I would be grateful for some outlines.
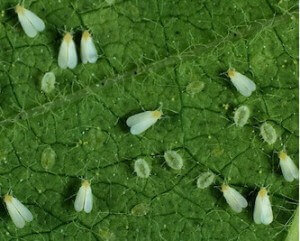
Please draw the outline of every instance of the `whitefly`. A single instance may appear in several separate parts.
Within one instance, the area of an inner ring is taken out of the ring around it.
[[[49,72],[45,73],[41,81],[41,90],[47,94],[52,92],[55,88],[56,78],[54,73],[52,72]]]
[[[264,141],[271,145],[275,143],[277,139],[277,135],[276,131],[272,125],[266,122],[262,124],[260,128],[260,133]]]
[[[200,174],[197,180],[197,187],[200,189],[204,189],[208,187],[215,181],[215,176],[216,178],[215,174],[209,171],[205,172],[204,172]]]
[[[248,120],[250,116],[250,109],[245,105],[240,106],[235,112],[234,115],[234,121],[236,126],[238,127],[242,127],[247,124]]]

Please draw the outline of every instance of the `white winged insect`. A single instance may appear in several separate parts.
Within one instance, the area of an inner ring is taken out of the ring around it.
[[[31,212],[29,211],[27,207],[26,207],[16,198],[8,194],[7,193],[4,197],[4,201],[6,205],[8,212],[13,222],[18,228],[22,228],[25,226],[25,222],[30,222],[33,220],[33,216]]]
[[[78,59],[77,58],[77,54],[75,45],[72,34],[68,32],[64,35],[62,42],[60,46],[58,58],[58,64],[60,68],[64,69],[68,68],[72,69],[76,67]]]
[[[282,151],[280,151],[278,155],[280,160],[280,165],[282,172],[283,175],[286,181],[291,182],[295,179],[298,179],[299,177],[299,171],[297,167],[293,161],[287,154],[286,152]]]
[[[45,25],[42,19],[41,19],[35,14],[29,10],[18,4],[15,8],[15,12],[17,13],[19,21],[26,35],[32,38],[36,36],[38,32],[42,32],[45,28]]]
[[[87,30],[83,32],[81,40],[81,59],[84,64],[88,62],[90,63],[94,63],[97,61],[98,57],[97,51],[91,35]]]
[[[93,197],[90,182],[86,180],[84,180],[76,196],[75,202],[74,203],[74,207],[77,212],[84,210],[84,212],[89,213],[91,212],[93,204]]]
[[[140,134],[145,131],[150,127],[156,123],[158,119],[160,119],[163,113],[161,110],[156,110],[154,111],[146,111],[132,116],[127,119],[126,123],[130,128],[130,130],[131,134],[136,135]]]
[[[236,190],[228,185],[224,184],[222,184],[221,189],[223,193],[225,199],[228,204],[235,212],[239,213],[243,210],[242,209],[247,207],[248,205],[247,200]]]
[[[256,90],[256,86],[254,82],[250,79],[244,75],[236,71],[234,71],[236,70],[231,68],[227,71],[229,78],[230,76],[231,81],[238,91],[241,94],[246,97],[249,97],[252,93],[252,92]]]
[[[254,213],[253,215],[254,221],[257,224],[263,224],[267,225],[271,223],[273,220],[273,216],[271,204],[268,194],[267,189],[265,188],[261,188],[257,195],[255,202]]]

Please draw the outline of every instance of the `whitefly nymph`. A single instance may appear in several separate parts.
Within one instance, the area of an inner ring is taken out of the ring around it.
[[[238,127],[242,127],[247,124],[248,120],[250,116],[250,109],[245,105],[240,106],[235,112],[234,115],[234,121],[236,126]]]
[[[56,161],[56,152],[50,147],[48,147],[44,149],[41,156],[41,164],[43,168],[47,171],[51,169],[54,165]]]
[[[145,159],[141,158],[140,158],[136,160],[134,164],[134,170],[136,173],[138,177],[143,178],[148,178],[150,175],[151,171],[151,167]]]
[[[183,161],[182,157],[178,152],[171,150],[164,152],[164,158],[166,162],[169,167],[175,170],[179,170],[182,169],[183,165]]]
[[[266,122],[262,124],[260,128],[260,133],[264,141],[271,145],[275,143],[277,139],[277,135],[276,131],[272,125]]]
[[[200,189],[204,189],[210,186],[214,181],[216,176],[215,175],[215,174],[209,171],[205,172],[204,172],[200,174],[197,180],[197,187]]]
[[[44,93],[48,94],[52,92],[55,88],[56,78],[54,73],[52,72],[48,72],[46,73],[45,73],[41,81],[41,89]]]
[[[147,215],[148,211],[149,213],[150,208],[149,204],[145,203],[140,203],[136,205],[131,209],[131,214],[134,216],[143,216]]]

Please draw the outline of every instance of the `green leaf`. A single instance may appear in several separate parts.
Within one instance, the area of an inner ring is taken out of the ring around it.
[[[25,7],[33,11],[46,22],[46,30],[33,39],[26,37],[12,8],[17,4],[17,0],[1,0],[0,5],[0,120],[0,183],[2,196],[10,191],[33,212],[34,220],[22,229],[16,229],[3,204],[0,211],[0,240],[169,240],[207,240],[280,241],[286,238],[290,221],[298,203],[298,185],[296,181],[289,183],[285,181],[280,170],[277,152],[285,148],[293,160],[298,164],[298,37],[297,1],[254,0],[186,1],[117,1],[111,5],[103,0],[76,1],[72,0],[48,1],[25,1]],[[73,70],[61,70],[57,64],[58,51],[64,30],[73,31],[78,49],[82,29],[90,29],[101,57],[96,64],[80,64]],[[131,135],[126,124],[126,118],[141,111],[157,109],[162,104],[164,117],[139,137]],[[275,220],[268,226],[254,224],[252,215],[256,193],[261,186],[268,186]],[[90,179],[94,197],[94,207],[90,214],[76,213],[73,206],[76,193],[80,186],[81,178]],[[241,214],[234,213],[223,198],[218,186],[225,180],[247,198],[249,205]],[[240,95],[225,74],[230,66],[254,81],[258,88],[248,99]],[[166,165],[163,155],[166,150],[174,150],[181,155],[185,163],[181,171],[173,170]],[[151,160],[151,176],[147,179],[138,178],[132,168],[137,157]],[[234,111],[241,105],[247,105],[252,112],[245,127],[237,128],[233,120]],[[275,128],[278,138],[274,145],[269,145],[261,139],[259,128],[266,121]],[[50,71],[56,74],[55,89],[47,95],[40,90],[41,78]],[[208,171],[217,175],[215,184],[205,189],[198,189],[196,184],[199,174]],[[55,152],[55,163],[45,170],[41,161],[42,153],[47,147]],[[132,215],[132,209],[142,203],[147,203],[147,215]]]
[[[297,241],[299,238],[299,207],[298,207],[295,212],[295,213],[292,223],[291,228],[290,226],[288,234],[287,236],[286,241]]]

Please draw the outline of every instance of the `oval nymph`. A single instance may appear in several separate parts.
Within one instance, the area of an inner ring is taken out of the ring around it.
[[[8,194],[7,193],[4,197],[4,201],[6,205],[7,209],[12,220],[16,227],[21,228],[23,228],[24,227],[26,222],[30,222],[33,220],[33,216],[32,214],[27,207],[26,207],[16,198]]]
[[[277,139],[277,135],[276,131],[272,125],[266,122],[262,124],[260,128],[260,133],[264,141],[271,145],[275,143]]]
[[[175,151],[171,150],[164,152],[164,158],[169,167],[175,170],[179,170],[182,169],[183,165],[183,160],[180,154]]]
[[[223,193],[225,199],[228,204],[232,209],[234,211],[238,213],[239,213],[243,210],[242,209],[247,207],[248,205],[247,200],[236,190],[228,185],[224,184],[222,184],[221,189]]]
[[[74,203],[74,207],[77,212],[84,210],[84,212],[89,213],[91,212],[93,204],[93,197],[90,183],[88,180],[84,180],[76,196],[75,202]]]
[[[236,71],[235,69],[231,68],[227,71],[229,78],[230,76],[231,81],[238,91],[241,94],[246,97],[249,97],[252,93],[252,92],[256,90],[256,86],[254,82],[250,79],[244,75]]]
[[[15,10],[18,16],[19,21],[26,35],[32,38],[36,36],[38,32],[42,32],[45,28],[45,25],[43,21],[35,14],[29,10],[18,4],[15,8]]]
[[[51,169],[54,165],[56,160],[56,152],[50,147],[48,147],[44,149],[41,156],[41,164],[43,168],[47,171]]]
[[[131,209],[131,214],[134,216],[143,216],[147,215],[148,211],[149,213],[150,208],[149,204],[145,203],[142,203],[138,204]]]
[[[215,178],[215,174],[211,173],[213,172],[208,171],[207,172],[201,173],[198,178],[197,181],[197,187],[200,189],[204,189],[208,187],[214,182]]]
[[[81,53],[81,59],[84,64],[89,62],[90,63],[94,63],[97,61],[98,57],[97,50],[93,41],[91,34],[86,30],[85,30],[82,35],[81,42],[81,47],[80,45]]]
[[[42,79],[41,84],[41,90],[47,94],[51,93],[55,88],[56,78],[54,73],[52,72],[48,72],[46,73],[45,73]]]
[[[257,224],[263,224],[267,225],[271,223],[273,220],[273,216],[271,204],[268,194],[267,189],[265,188],[261,188],[257,195],[255,202],[253,218],[254,218],[254,222]]]
[[[101,241],[117,241],[117,239],[115,233],[113,233],[110,229],[106,227],[102,227],[101,229],[100,227],[99,234],[99,235],[101,239]]]
[[[151,172],[151,168],[147,161],[141,158],[140,158],[136,160],[134,164],[134,170],[136,173],[138,177],[143,178],[147,178],[149,177]]]
[[[201,81],[193,81],[188,84],[186,88],[186,92],[191,95],[194,95],[200,92],[204,89],[205,85],[205,83]]]
[[[286,152],[282,151],[280,151],[278,155],[280,160],[280,165],[282,172],[283,175],[286,181],[291,182],[295,179],[298,179],[299,177],[299,171],[297,167],[293,161],[287,154]]]
[[[241,106],[235,111],[234,116],[234,121],[237,127],[243,127],[247,122],[250,116],[250,110],[247,106],[243,105]]]
[[[163,114],[161,110],[156,110],[154,111],[146,111],[132,116],[127,119],[126,123],[130,128],[130,130],[131,134],[136,135],[140,134],[147,130],[147,129],[153,125],[161,118],[162,114]]]
[[[76,67],[78,59],[77,58],[77,54],[75,45],[72,34],[68,32],[64,35],[62,42],[60,46],[58,58],[58,64],[60,68],[64,69],[68,68],[72,69]]]

